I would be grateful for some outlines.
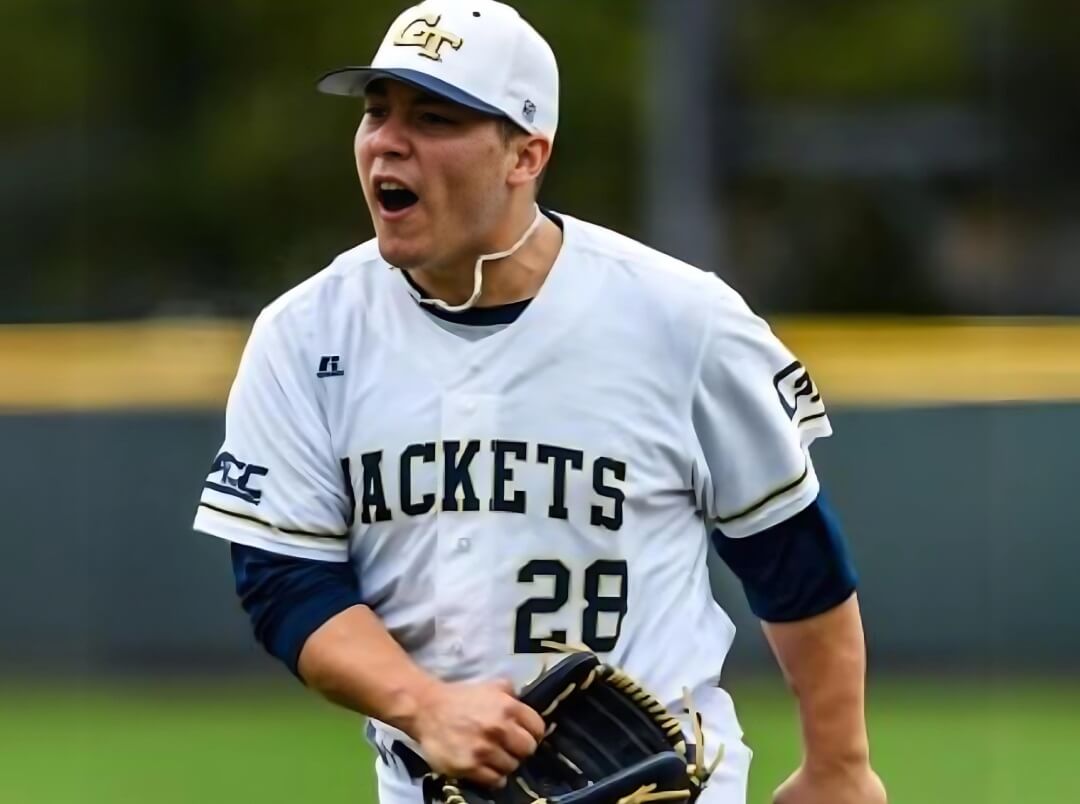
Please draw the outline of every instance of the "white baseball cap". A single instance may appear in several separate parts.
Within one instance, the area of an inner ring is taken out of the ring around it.
[[[401,13],[390,27],[370,66],[340,68],[320,78],[317,89],[328,94],[360,96],[371,81],[381,78],[395,79],[485,113],[508,118],[527,131],[554,140],[558,119],[559,78],[555,55],[543,37],[510,6],[493,0],[425,0]]]

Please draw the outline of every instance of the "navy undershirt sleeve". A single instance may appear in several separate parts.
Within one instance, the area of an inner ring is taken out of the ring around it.
[[[298,662],[301,650],[310,635],[333,616],[361,602],[359,583],[353,568],[349,563],[323,561],[285,556],[256,548],[232,543],[231,552],[236,591],[251,621],[256,639],[269,653],[279,659],[298,677]]]
[[[853,561],[838,523],[822,494],[806,509],[785,521],[749,537],[735,539],[724,536],[720,529],[713,532],[713,542],[721,558],[742,582],[751,610],[761,619],[768,622],[790,622],[808,618],[825,612],[847,600],[857,587],[857,577]]]

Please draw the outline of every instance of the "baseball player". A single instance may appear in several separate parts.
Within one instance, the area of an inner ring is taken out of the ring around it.
[[[545,722],[515,695],[552,657],[547,641],[581,645],[633,675],[675,712],[686,687],[703,719],[706,751],[723,749],[723,759],[700,800],[708,804],[743,804],[750,758],[731,699],[718,683],[735,628],[711,595],[705,553],[712,544],[740,579],[799,704],[805,759],[775,795],[778,804],[883,804],[886,792],[871,768],[863,713],[864,645],[851,562],[821,494],[808,446],[832,431],[820,396],[807,371],[731,288],[715,277],[611,231],[536,205],[536,194],[555,141],[559,102],[557,65],[548,43],[511,7],[490,0],[428,0],[403,12],[391,25],[371,65],[332,71],[318,85],[326,93],[363,97],[365,111],[354,140],[356,168],[377,234],[268,306],[255,324],[228,399],[225,441],[205,483],[194,527],[230,541],[236,584],[258,640],[311,688],[368,718],[382,804],[419,804],[421,776],[430,769],[496,787],[537,747]]]

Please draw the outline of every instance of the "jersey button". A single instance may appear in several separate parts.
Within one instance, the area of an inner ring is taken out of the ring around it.
[[[466,552],[470,550],[471,544],[471,539],[468,537],[460,537],[457,542],[457,548],[458,552]]]

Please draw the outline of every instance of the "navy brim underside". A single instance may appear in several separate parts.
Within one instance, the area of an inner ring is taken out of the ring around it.
[[[397,68],[391,69],[367,67],[347,67],[327,73],[317,82],[317,89],[326,94],[350,96],[362,96],[367,85],[373,81],[382,78],[398,80],[420,89],[445,98],[453,102],[490,115],[499,116],[506,116],[503,111],[448,83],[421,71]]]

